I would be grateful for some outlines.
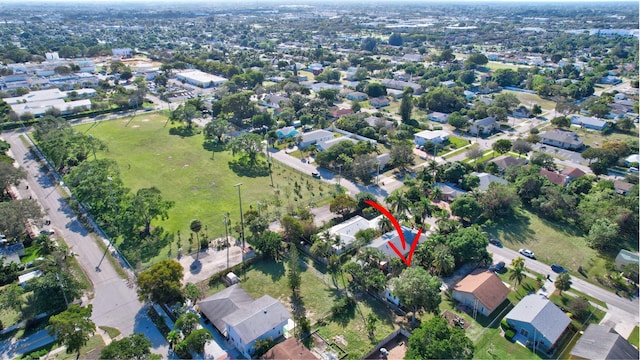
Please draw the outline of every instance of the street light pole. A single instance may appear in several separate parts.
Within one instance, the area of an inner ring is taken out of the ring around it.
[[[107,177],[107,178],[109,185],[109,189],[111,201],[114,209],[114,217],[118,217],[117,216],[117,207],[114,201],[112,186],[112,181],[114,180],[110,177]],[[106,255],[112,245],[111,237],[109,235],[109,242],[98,265],[96,267],[96,271],[101,271],[100,266]],[[114,219],[114,221],[118,221],[115,218]]]
[[[239,204],[240,210],[241,230],[242,250],[241,248],[242,260],[242,267],[244,267],[245,242],[244,229],[243,213],[242,209],[241,192],[240,188],[241,190],[242,183],[237,183],[239,184],[234,185],[238,190]],[[246,273],[243,268],[243,272],[246,277]]]

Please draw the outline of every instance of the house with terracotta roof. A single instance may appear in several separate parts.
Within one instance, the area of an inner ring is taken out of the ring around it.
[[[262,359],[269,360],[271,359],[276,360],[284,359],[301,360],[307,360],[316,359],[318,358],[297,339],[294,337],[292,337],[276,345],[266,352],[262,357]]]
[[[477,269],[468,275],[454,286],[452,294],[454,299],[483,315],[488,316],[501,304],[506,300],[510,291],[494,272],[483,269]]]
[[[545,177],[552,183],[556,185],[563,186],[565,186],[568,182],[568,177],[565,175],[545,169],[541,169],[539,174]]]
[[[563,175],[567,176],[569,182],[582,176],[586,175],[586,172],[578,168],[570,167],[566,167],[568,168],[563,169],[561,173]]]

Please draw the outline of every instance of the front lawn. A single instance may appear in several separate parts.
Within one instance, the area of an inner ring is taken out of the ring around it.
[[[629,337],[628,340],[630,343],[637,347],[639,347],[640,341],[640,333],[638,325],[637,327],[636,325]]]
[[[476,347],[474,355],[474,359],[540,359],[541,357],[531,351],[521,344],[516,342],[512,342],[506,339],[501,333],[500,327],[495,328],[487,328],[482,335],[482,336],[476,343]]]
[[[585,329],[591,323],[595,324],[599,324],[604,317],[606,313],[590,304],[589,309],[591,315],[588,319],[584,324],[577,319],[573,318],[572,322],[576,329]],[[568,313],[572,310],[568,308],[569,300],[573,297],[565,292],[560,296],[558,291],[556,290],[549,298],[552,302],[560,307],[565,309]]]

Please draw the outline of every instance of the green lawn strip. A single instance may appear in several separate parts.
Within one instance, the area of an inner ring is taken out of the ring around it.
[[[449,136],[449,142],[454,145],[455,145],[456,148],[459,148],[465,146],[470,145],[470,144],[469,140],[464,139],[454,136]]]
[[[507,340],[501,333],[500,327],[496,328],[489,328],[482,334],[482,338],[478,340],[474,355],[474,359],[540,359],[540,356],[534,353],[521,344]]]
[[[517,304],[522,298],[530,293],[536,293],[540,288],[536,279],[529,277],[525,277],[522,281],[522,283],[518,285],[518,288],[514,290],[513,285],[513,281],[509,279],[511,272],[507,271],[508,272],[498,273],[497,274],[503,282],[510,284],[511,291],[508,296],[508,298],[513,304]]]
[[[20,320],[21,314],[21,313],[10,308],[8,308],[0,310],[0,323],[3,325],[2,328],[6,328],[15,324]]]
[[[606,303],[605,302],[595,298],[591,296],[572,288],[566,292],[576,295],[576,296],[585,298],[589,301],[605,308],[608,308]]]
[[[586,329],[586,326],[591,323],[597,324],[603,319],[605,315],[604,311],[597,308],[590,304],[589,309],[592,314],[588,319],[586,323],[584,324],[577,319],[573,318],[572,322],[576,329]],[[568,306],[569,302],[572,297],[565,292],[560,296],[557,289],[549,298],[552,302],[560,307],[564,308],[568,313],[569,311]]]
[[[467,146],[456,150],[452,152],[446,153],[446,155],[444,155],[445,158],[449,158],[456,155],[463,153],[469,150],[478,146],[477,142],[472,144]]]
[[[503,90],[502,93],[509,93],[513,94],[520,100],[521,104],[528,108],[531,108],[533,104],[538,104],[545,110],[551,110],[555,109],[556,104],[554,101],[541,98],[539,95],[516,91],[507,90]]]
[[[108,334],[111,339],[113,339],[120,335],[121,334],[120,330],[117,329],[112,327],[104,326],[100,326],[99,329],[104,330]]]
[[[257,207],[257,201],[270,206],[261,210],[271,217],[278,217],[298,207],[307,207],[312,200],[319,201],[330,195],[330,188],[325,184],[313,180],[310,176],[297,172],[282,164],[274,161],[273,170],[274,188],[270,186],[269,176],[250,177],[238,175],[231,170],[229,162],[240,158],[227,151],[216,152],[212,158],[212,153],[203,149],[203,134],[187,137],[169,134],[170,123],[165,129],[166,116],[160,113],[143,113],[138,116],[77,126],[76,130],[92,135],[107,144],[108,151],[97,151],[97,158],[112,158],[118,163],[124,184],[134,192],[141,188],[155,186],[161,190],[164,198],[175,202],[175,206],[169,210],[167,221],[154,221],[154,226],[161,226],[170,233],[181,232],[182,246],[186,251],[190,231],[189,226],[191,220],[198,219],[203,223],[206,236],[213,239],[224,235],[223,213],[230,212],[233,225],[239,220],[238,192],[234,185],[242,182],[241,193],[244,211]],[[168,256],[168,247],[165,247],[151,262]],[[295,182],[302,188],[298,196],[294,190]]]
[[[637,347],[639,347],[640,341],[640,334],[639,327],[637,326],[635,326],[633,330],[628,339],[628,341],[632,344]]]
[[[500,221],[495,222],[485,228],[489,235],[500,239],[505,246],[516,251],[520,248],[527,248],[534,251],[538,260],[548,264],[556,263],[562,265],[574,276],[580,277],[594,284],[599,284],[594,280],[595,275],[607,273],[604,265],[607,259],[612,260],[588,246],[581,230],[569,223],[558,224],[541,218],[527,210],[521,208],[516,211],[514,215]],[[587,274],[586,279],[576,271],[580,265]]]
[[[105,346],[103,338],[99,335],[93,335],[88,341],[86,345],[81,348],[80,353],[80,359],[94,359],[98,358],[100,353]],[[66,360],[74,360],[78,357],[76,352],[70,354],[65,351],[62,351],[55,354],[47,356],[47,359]]]

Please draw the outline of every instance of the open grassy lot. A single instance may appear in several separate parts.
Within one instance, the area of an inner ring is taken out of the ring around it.
[[[348,344],[347,348],[349,352],[348,359],[358,359],[365,355],[376,343],[390,334],[394,329],[395,316],[387,307],[380,303],[366,298],[358,299],[357,305],[346,314],[338,318],[331,315],[331,307],[335,300],[343,296],[344,284],[347,280],[339,276],[335,278],[335,282],[322,268],[318,268],[301,255],[301,294],[307,316],[313,325],[311,329],[318,330],[320,335],[328,341],[334,342],[336,336],[342,336]],[[279,300],[291,310],[291,292],[289,288],[286,274],[288,266],[287,262],[275,262],[271,260],[259,260],[249,266],[245,274],[238,274],[241,278],[240,286],[249,293],[252,297],[257,298],[267,294]],[[379,319],[376,329],[374,344],[370,341],[366,334],[364,319],[370,312],[375,312]],[[216,282],[207,294],[214,293],[223,289],[224,285]]]
[[[571,130],[575,132],[586,145],[594,147],[600,147],[604,142],[613,141],[634,141],[637,147],[639,135],[638,130],[639,129],[635,128],[628,132],[618,131],[616,130],[603,132],[594,130],[584,129],[576,127],[572,127]]]
[[[574,276],[585,278],[576,271],[581,265],[588,276],[587,280],[597,275],[603,276],[606,272],[604,265],[608,259],[587,245],[582,231],[571,224],[559,224],[548,221],[539,217],[525,209],[518,209],[515,215],[501,221],[496,221],[485,229],[491,236],[499,238],[505,246],[515,250],[522,248],[528,248],[535,252],[538,260],[549,264],[554,263],[561,264]]]
[[[270,186],[269,176],[257,176],[235,172],[229,162],[239,159],[228,151],[209,152],[203,147],[204,139],[202,134],[186,137],[170,134],[170,128],[177,125],[167,124],[167,117],[158,113],[145,113],[134,117],[78,126],[76,130],[92,135],[107,144],[108,151],[97,151],[97,158],[113,158],[119,165],[124,184],[133,191],[146,187],[154,186],[160,189],[164,198],[175,202],[175,206],[169,211],[169,219],[154,223],[173,233],[181,232],[183,239],[188,238],[190,221],[196,218],[203,223],[205,235],[212,239],[224,235],[223,214],[229,212],[234,226],[239,220],[238,191],[234,184],[242,183],[241,192],[243,211],[254,209],[261,203],[261,211],[273,218],[300,207],[306,207],[331,195],[332,188],[319,181],[276,162],[273,166],[273,177],[274,187]],[[160,253],[159,258],[167,256],[168,247]],[[297,193],[294,188],[296,184],[300,187]]]
[[[533,104],[539,104],[543,110],[547,111],[551,111],[555,109],[556,104],[554,101],[541,98],[539,95],[516,91],[506,90],[501,91],[505,93],[510,93],[516,96],[520,100],[521,104],[527,107],[527,108],[531,108]]]
[[[519,67],[521,68],[525,68],[529,67],[525,65],[521,65],[509,64],[505,63],[496,61],[490,61],[484,66],[487,68],[491,71],[494,71],[500,69],[510,69],[516,71]]]

